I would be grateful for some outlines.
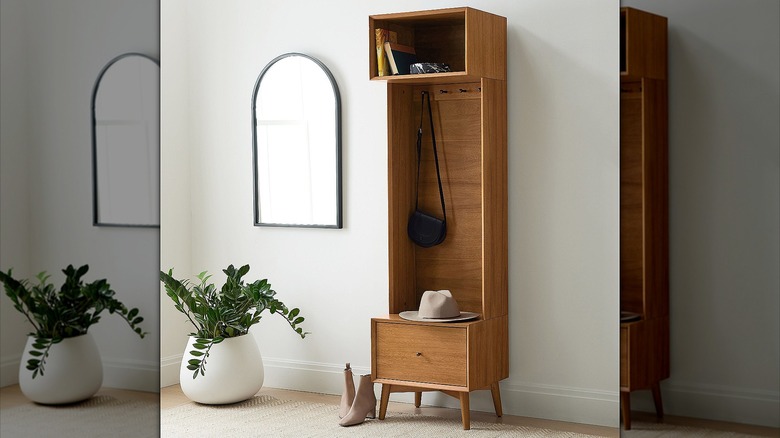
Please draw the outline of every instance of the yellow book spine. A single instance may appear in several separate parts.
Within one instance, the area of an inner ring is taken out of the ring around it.
[[[376,44],[377,58],[377,70],[378,76],[385,76],[390,74],[389,70],[389,63],[385,53],[384,46],[384,42],[388,41],[389,35],[388,30],[384,29],[377,28],[375,31]]]

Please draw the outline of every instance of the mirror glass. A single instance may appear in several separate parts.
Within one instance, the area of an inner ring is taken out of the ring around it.
[[[93,222],[95,226],[126,226],[159,227],[159,87],[160,73],[158,61],[143,54],[127,53],[116,57],[107,63],[100,72],[94,86],[92,96]]]
[[[254,224],[260,226],[342,228],[340,96],[336,83],[330,71],[319,61],[305,54],[291,53],[274,58],[263,70],[256,81],[252,101],[254,180]]]

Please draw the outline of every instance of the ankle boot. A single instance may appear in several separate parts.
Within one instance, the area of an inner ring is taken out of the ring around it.
[[[376,418],[376,399],[370,373],[360,376],[356,395],[348,414],[342,418],[338,425],[345,426],[350,426],[362,423],[368,418]]]
[[[350,363],[347,363],[344,371],[344,390],[342,394],[339,411],[339,418],[342,418],[347,415],[353,403],[355,396],[355,389],[352,371],[350,367]]]

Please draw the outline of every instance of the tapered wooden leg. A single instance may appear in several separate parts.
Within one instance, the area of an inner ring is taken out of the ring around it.
[[[491,386],[491,392],[494,406],[497,417],[502,417],[503,413],[499,386],[498,382],[494,382]]]
[[[380,401],[380,406],[379,419],[384,421],[385,417],[391,389],[391,385],[387,384],[383,384],[382,389]]]
[[[660,382],[655,382],[651,388],[657,416],[659,420],[663,418],[664,415],[662,402],[660,386]]]
[[[625,392],[621,391],[620,396],[621,394],[620,402],[623,421],[624,430],[630,430],[631,428],[630,400],[630,392]]]
[[[469,392],[461,392],[460,395],[461,410],[462,416],[463,430],[470,430],[470,417],[469,396]]]
[[[422,392],[415,392],[415,407],[418,408],[421,406],[421,400]]]

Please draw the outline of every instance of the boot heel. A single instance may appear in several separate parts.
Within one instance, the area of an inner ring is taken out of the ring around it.
[[[375,419],[376,417],[376,407],[374,407],[373,411],[370,411],[366,417],[367,418],[371,419]]]

